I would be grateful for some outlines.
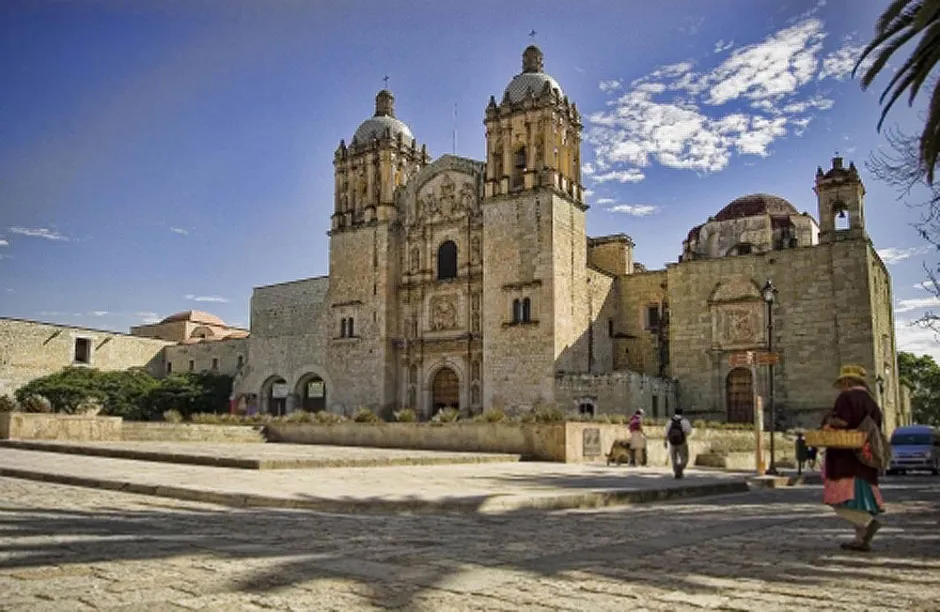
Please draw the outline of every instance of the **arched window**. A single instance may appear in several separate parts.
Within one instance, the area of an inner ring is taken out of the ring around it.
[[[448,240],[439,246],[438,255],[438,280],[457,278],[457,245],[452,241]]]
[[[341,322],[341,326],[340,337],[346,337],[347,335],[347,319],[342,317]]]
[[[351,316],[347,321],[347,335],[352,338],[355,334],[354,333],[354,320]]]
[[[527,165],[527,152],[525,147],[521,147],[515,151],[513,158],[512,178],[511,187],[514,189],[522,188],[524,185],[524,175]]]
[[[526,297],[522,299],[521,314],[521,320],[524,322],[531,322],[531,302],[530,298]]]

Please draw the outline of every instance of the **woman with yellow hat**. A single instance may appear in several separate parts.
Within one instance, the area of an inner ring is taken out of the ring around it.
[[[840,545],[843,549],[857,551],[869,551],[871,542],[875,534],[881,527],[881,523],[875,517],[884,512],[884,504],[878,485],[878,470],[863,463],[858,458],[855,449],[829,448],[826,453],[823,469],[824,487],[824,503],[832,506],[837,514],[854,525],[856,537],[853,541]],[[834,385],[840,392],[833,408],[827,415],[823,424],[824,428],[855,430],[868,415],[881,427],[883,420],[882,412],[872,397],[866,380],[867,374],[863,367],[855,365],[844,365]]]

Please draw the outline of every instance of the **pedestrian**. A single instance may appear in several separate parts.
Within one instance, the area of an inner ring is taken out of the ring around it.
[[[668,448],[675,478],[682,479],[689,459],[688,438],[692,431],[691,423],[684,417],[682,408],[676,408],[674,414],[667,425],[665,431],[664,447]]]
[[[872,539],[883,524],[875,518],[884,511],[883,499],[878,486],[878,469],[862,463],[858,458],[856,449],[827,448],[822,469],[824,484],[824,503],[831,506],[838,515],[851,523],[855,529],[855,537],[853,541],[841,544],[841,549],[857,551],[869,551]],[[823,423],[823,429],[855,430],[859,428],[867,415],[880,427],[882,427],[883,416],[879,407],[872,397],[866,378],[867,374],[863,367],[855,365],[843,365],[834,385],[840,392],[831,411],[826,416]]]
[[[642,425],[643,409],[638,409],[631,418],[628,425],[628,429],[630,433],[630,445],[631,465],[646,465],[646,438]]]

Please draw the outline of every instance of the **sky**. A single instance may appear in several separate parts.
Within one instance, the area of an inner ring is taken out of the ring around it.
[[[934,267],[937,258],[912,228],[920,215],[865,171],[865,162],[885,141],[876,131],[882,80],[864,92],[850,71],[887,1],[670,0],[654,3],[608,1],[542,2],[395,0],[320,1],[278,0],[6,0],[0,8],[0,315],[120,331],[188,309],[205,310],[247,328],[252,287],[327,274],[329,218],[333,208],[333,152],[374,110],[374,97],[388,75],[398,114],[434,157],[446,153],[484,159],[483,109],[521,69],[521,51],[534,40],[545,54],[545,65],[585,120],[582,155],[589,235],[624,232],[635,238],[635,258],[651,270],[677,260],[685,234],[738,196],[756,192],[775,193],[816,217],[813,183],[816,166],[827,168],[836,152],[858,165],[865,183],[868,232],[892,273],[899,349],[940,356],[940,345],[932,333],[909,324],[939,302],[923,288],[925,264]],[[888,121],[912,132],[918,125],[918,110],[901,103]]]

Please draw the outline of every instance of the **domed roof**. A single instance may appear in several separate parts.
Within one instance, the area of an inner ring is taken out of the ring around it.
[[[544,56],[538,47],[531,45],[523,52],[523,72],[515,76],[507,86],[504,92],[504,98],[508,97],[512,103],[517,103],[523,100],[531,89],[533,96],[538,96],[547,83],[551,89],[557,90],[560,97],[564,96],[563,90],[557,81],[550,75],[543,71]]]
[[[180,312],[172,315],[160,321],[161,324],[166,323],[186,321],[186,322],[199,323],[223,327],[227,327],[226,323],[218,317],[207,312],[194,310]]]
[[[395,117],[394,110],[394,96],[387,90],[382,89],[376,96],[376,108],[375,115],[361,123],[354,134],[353,139],[360,144],[370,143],[373,138],[381,138],[386,134],[386,130],[390,131],[391,136],[394,140],[400,133],[404,142],[410,144],[414,137],[410,129],[406,124]]]
[[[715,220],[722,221],[765,214],[773,216],[786,216],[799,214],[796,208],[786,200],[777,196],[760,193],[739,197],[731,202],[715,215]]]

